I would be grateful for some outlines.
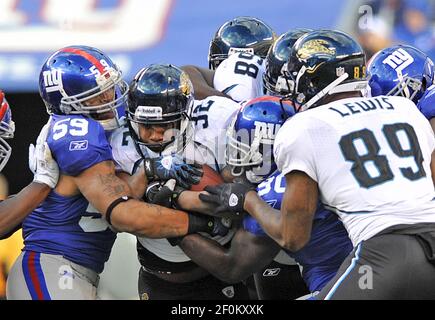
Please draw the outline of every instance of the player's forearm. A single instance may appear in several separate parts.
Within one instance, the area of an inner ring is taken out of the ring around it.
[[[7,234],[23,221],[27,216],[30,213],[45,199],[52,189],[44,184],[33,182],[23,189],[16,195],[1,202],[0,205],[0,238],[4,237]]]
[[[213,83],[214,71],[206,69],[195,67],[197,66],[188,65],[186,66],[182,66],[183,71],[185,71],[189,76],[194,88],[194,92],[196,100],[201,100],[206,98],[209,96],[221,96],[228,97],[227,95],[217,90],[213,87]]]
[[[122,172],[117,172],[117,176],[121,179],[127,183],[131,190],[133,196],[138,199],[142,198],[145,192],[146,188],[148,184],[147,179],[144,173],[143,167],[141,167],[134,175],[130,175],[126,173]]]
[[[193,211],[202,213],[206,214],[210,214],[213,210],[213,206],[199,199],[199,194],[202,193],[208,193],[204,191],[200,192],[194,191],[183,191],[178,198],[177,202],[178,206],[184,210],[189,211]]]
[[[115,207],[111,215],[111,223],[117,230],[131,233],[140,236],[151,238],[168,238],[180,236],[187,234],[189,219],[186,212],[171,209],[156,205],[146,203],[133,199],[130,200],[122,203]]]
[[[234,261],[234,257],[229,250],[223,247],[218,243],[210,239],[204,237],[198,234],[191,234],[183,238],[179,245],[182,250],[197,264],[221,280],[230,283],[238,282],[249,276],[240,271],[238,267],[238,263]]]
[[[252,191],[247,193],[244,208],[248,213],[258,221],[265,232],[275,241],[281,246],[284,246],[284,238],[282,232],[282,224],[280,212],[279,210],[274,209],[260,198],[256,192]]]

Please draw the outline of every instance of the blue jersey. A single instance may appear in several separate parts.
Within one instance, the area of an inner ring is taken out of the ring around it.
[[[318,208],[315,214],[311,234],[309,242],[300,250],[296,252],[285,251],[303,267],[302,275],[308,287],[311,292],[318,291],[330,280],[334,277],[339,267],[343,261],[351,251],[353,246],[343,225],[335,214],[325,209],[319,204]],[[264,201],[274,208],[280,210],[282,198],[285,190],[285,178],[281,173],[276,172],[258,186],[257,191]],[[244,229],[258,236],[267,236],[267,235],[256,220],[250,216],[246,216],[243,221]]]
[[[81,194],[68,197],[62,196],[52,190],[46,199],[23,221],[24,250],[29,250],[44,253],[60,255],[71,261],[100,273],[103,269],[104,264],[108,259],[116,234],[109,229],[109,225]],[[73,115],[65,116],[53,115],[47,141],[51,151],[58,164],[62,174],[74,176],[102,161],[112,160],[111,148],[108,142],[103,127],[96,121],[80,115]]]
[[[419,101],[417,105],[418,108],[425,117],[429,120],[435,117],[435,86],[430,86],[426,91],[423,96]]]

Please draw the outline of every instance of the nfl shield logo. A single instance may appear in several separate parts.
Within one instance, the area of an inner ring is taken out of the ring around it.
[[[337,67],[336,70],[336,76],[338,77],[342,76],[345,72],[345,71],[344,67]]]

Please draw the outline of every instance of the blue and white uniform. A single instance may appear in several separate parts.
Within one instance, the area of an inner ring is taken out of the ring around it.
[[[97,279],[109,257],[116,235],[98,212],[94,209],[83,195],[63,196],[52,190],[46,199],[23,221],[23,229],[24,247],[23,252],[15,264],[13,270],[12,290],[8,294],[8,299],[20,299],[27,298],[27,292],[18,292],[14,288],[23,291],[26,287],[32,299],[41,298],[38,292],[45,287],[47,295],[41,297],[44,298],[63,299],[87,298],[93,295],[75,296],[79,290],[59,290],[59,283],[63,281],[62,277],[69,276],[73,279],[86,278],[96,287]],[[103,161],[112,160],[112,152],[103,127],[95,120],[79,115],[53,115],[47,139],[51,151],[59,166],[62,175],[76,176],[87,169]],[[73,286],[78,284],[74,281]],[[20,278],[21,274],[25,279]]]
[[[218,172],[219,172],[225,164],[225,130],[234,114],[240,108],[239,104],[227,98],[216,96],[212,96],[202,100],[196,100],[190,112],[193,127],[186,129],[187,142],[183,150],[183,155],[186,159],[201,164],[206,164]],[[127,126],[117,128],[110,137],[109,141],[113,149],[113,157],[118,171],[122,171],[130,174],[134,174],[141,163],[142,159],[135,146]],[[166,261],[177,263],[191,261],[191,259],[182,251],[180,247],[170,245],[167,239],[158,239],[143,237],[138,237],[138,240],[143,247],[158,257]],[[235,230],[231,230],[225,237],[216,236],[212,238],[223,245],[229,242],[234,234]],[[141,151],[145,157],[159,157],[158,153],[154,152],[143,145],[140,145]],[[169,154],[178,149],[178,145],[180,141],[175,141],[168,145],[162,153]]]
[[[302,276],[311,292],[319,291],[329,280],[333,278],[341,264],[351,251],[353,246],[343,225],[335,214],[327,210],[320,204],[319,205],[314,218],[310,240],[304,248],[296,252],[286,251],[289,256],[293,258],[303,267]],[[285,178],[283,174],[275,172],[272,176],[257,186],[257,192],[262,199],[275,209],[280,210],[282,199],[285,189]],[[251,216],[246,216],[243,221],[243,225],[244,229],[259,237],[266,237],[268,236],[261,227],[259,223]]]

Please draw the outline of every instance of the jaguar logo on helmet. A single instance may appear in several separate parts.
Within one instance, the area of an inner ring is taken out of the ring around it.
[[[302,45],[302,47],[298,50],[297,55],[299,59],[305,60],[316,54],[322,53],[326,55],[331,55],[331,56],[335,55],[336,51],[335,47],[330,47],[330,43],[328,41],[321,39],[314,39],[308,41]]]
[[[185,95],[190,95],[192,91],[192,87],[190,80],[188,76],[185,72],[182,72],[180,76],[180,88],[181,92]]]

